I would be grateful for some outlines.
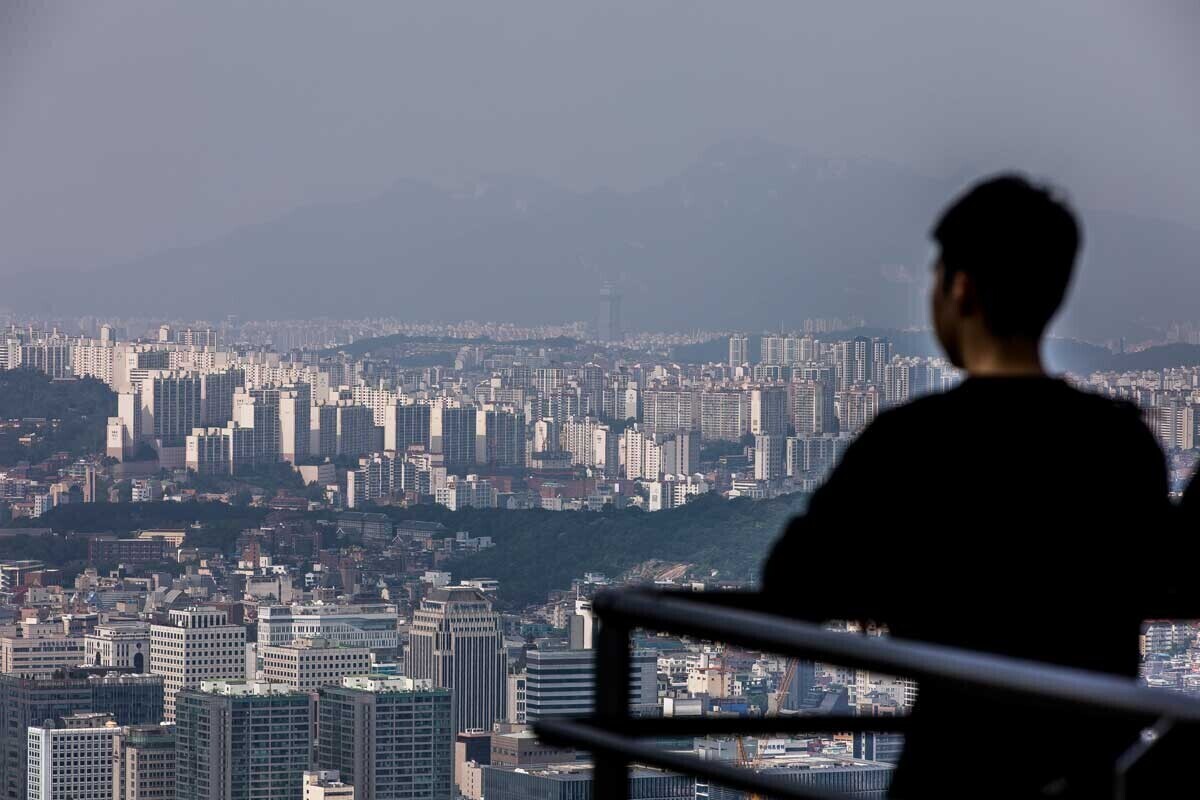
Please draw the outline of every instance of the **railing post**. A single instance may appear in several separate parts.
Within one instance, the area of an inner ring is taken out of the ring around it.
[[[630,672],[632,664],[630,638],[631,630],[623,620],[601,620],[597,635],[595,674],[596,684],[594,713],[598,724],[610,726],[612,730],[627,730],[630,717],[629,703],[630,693]],[[628,800],[628,762],[615,755],[594,754],[593,800]]]

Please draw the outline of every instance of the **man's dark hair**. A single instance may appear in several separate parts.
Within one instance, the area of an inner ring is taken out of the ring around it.
[[[1073,212],[1047,188],[1033,184],[1020,175],[1006,174],[984,180],[971,188],[944,212],[931,234],[942,250],[940,256],[947,280],[957,272],[968,274],[974,283],[984,322],[993,336],[1039,338],[1063,301],[1081,240],[1081,229]]]

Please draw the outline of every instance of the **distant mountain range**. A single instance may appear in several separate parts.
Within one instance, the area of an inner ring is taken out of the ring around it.
[[[491,319],[529,322],[597,319],[601,282],[614,280],[622,293],[625,327],[638,329],[795,327],[804,317],[861,315],[876,325],[902,328],[924,311],[922,288],[932,249],[926,234],[937,212],[960,187],[881,162],[830,160],[762,141],[732,141],[711,148],[690,168],[658,185],[631,193],[569,191],[535,180],[509,176],[488,177],[459,191],[403,180],[386,193],[361,202],[305,207],[271,222],[244,228],[197,247],[174,250],[83,274],[34,273],[11,279],[6,305],[37,311],[215,317],[230,313],[267,317],[394,315],[417,319]],[[1173,223],[1086,210],[1085,268],[1061,331],[1081,338],[1110,338],[1174,319],[1190,319],[1200,290],[1200,232]]]

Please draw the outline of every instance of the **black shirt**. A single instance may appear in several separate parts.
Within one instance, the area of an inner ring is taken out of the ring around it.
[[[1162,577],[1131,557],[1138,537],[1166,523],[1167,479],[1163,455],[1133,406],[1076,390],[1060,380],[1043,377],[969,378],[957,388],[881,414],[847,450],[844,458],[776,546],[765,569],[764,586],[791,613],[808,619],[853,618],[885,622],[894,636],[1133,676],[1137,673],[1139,624],[1164,605]],[[954,787],[968,796],[1031,793],[1066,774],[1076,788],[1083,784],[1075,768],[1110,771],[1113,751],[1132,743],[1124,729],[1116,734],[1062,716],[983,699],[950,686],[921,685],[893,794],[929,797]],[[809,564],[828,565],[830,552],[838,554],[836,569],[815,570]]]

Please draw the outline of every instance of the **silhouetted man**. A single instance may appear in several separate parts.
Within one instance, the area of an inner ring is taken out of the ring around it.
[[[946,210],[931,234],[940,248],[931,300],[935,331],[947,357],[967,374],[960,386],[883,413],[849,446],[844,458],[777,545],[765,569],[764,586],[790,613],[811,619],[865,617],[886,623],[894,635],[1134,677],[1138,663],[1137,637],[1154,577],[1132,561],[1127,539],[1166,508],[1167,480],[1162,452],[1132,405],[1081,392],[1046,374],[1040,356],[1040,342],[1068,287],[1081,237],[1073,212],[1046,190],[1007,174],[979,183]],[[922,684],[892,792],[899,797],[1092,796],[1110,777],[1114,757],[1133,741],[1136,730],[962,692],[962,687]],[[809,554],[838,552],[837,568]]]

